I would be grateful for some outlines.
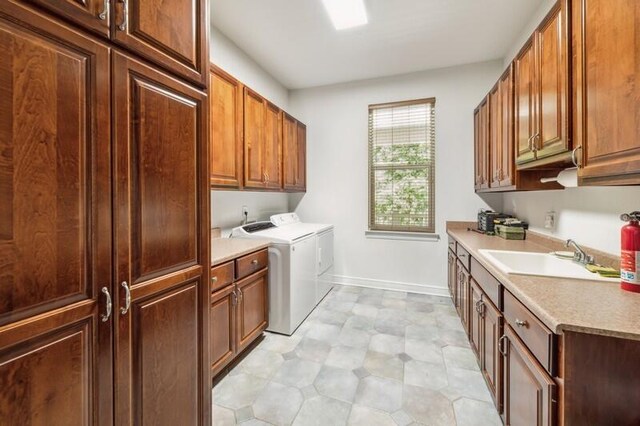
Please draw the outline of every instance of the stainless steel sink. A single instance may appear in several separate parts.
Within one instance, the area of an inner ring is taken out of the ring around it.
[[[561,259],[550,253],[524,252],[480,249],[479,253],[501,271],[508,274],[552,277],[611,282],[618,282],[621,280],[614,278],[604,278],[597,274],[589,271],[582,265],[571,260],[567,259]]]

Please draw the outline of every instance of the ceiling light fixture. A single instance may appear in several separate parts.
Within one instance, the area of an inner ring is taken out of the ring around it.
[[[364,2],[364,0],[322,0],[325,7],[331,19],[336,30],[341,30],[364,25],[368,23]]]

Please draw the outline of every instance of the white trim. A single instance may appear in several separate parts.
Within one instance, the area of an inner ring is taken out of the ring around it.
[[[390,231],[370,230],[366,230],[365,233],[366,238],[375,239],[397,240],[414,241],[436,242],[440,240],[440,235],[433,233],[408,232]]]
[[[357,277],[353,277],[337,275],[332,275],[328,277],[334,284],[341,285],[347,285],[380,289],[387,290],[400,291],[437,296],[450,298],[449,292],[447,287],[432,285],[391,281]]]

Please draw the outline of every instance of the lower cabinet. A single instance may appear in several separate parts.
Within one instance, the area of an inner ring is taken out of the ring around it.
[[[257,339],[268,326],[268,274],[266,249],[235,260],[212,269],[212,285],[210,335],[210,345],[212,378],[217,375]],[[255,273],[252,268],[258,269]]]
[[[457,297],[458,305],[456,306],[466,332],[469,333],[469,273],[459,260],[456,267],[457,271]]]
[[[483,321],[482,316],[482,312],[480,309],[480,304],[482,300],[482,291],[475,280],[470,279],[469,284],[469,301],[470,305],[469,318],[469,340],[471,348],[479,359],[481,368],[482,368],[482,360],[480,354]]]
[[[456,281],[456,258],[454,253],[450,249],[448,252],[448,277],[447,282],[449,291],[455,306],[455,297],[457,284]]]
[[[479,345],[480,349],[481,369],[486,382],[495,404],[498,412],[502,412],[502,388],[501,377],[503,364],[503,360],[499,350],[499,340],[502,335],[502,331],[503,317],[500,311],[490,302],[484,293],[481,302],[479,303],[481,315],[481,335]]]
[[[503,420],[505,425],[537,425],[544,426],[553,425],[555,420],[555,406],[557,386],[545,370],[536,360],[509,325],[505,323],[504,334],[500,340],[500,349],[504,357],[503,386]]]

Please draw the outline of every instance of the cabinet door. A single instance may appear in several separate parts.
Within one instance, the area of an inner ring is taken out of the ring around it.
[[[574,42],[576,62],[574,77],[574,85],[577,95],[574,134],[576,138],[575,146],[582,146],[583,165],[579,171],[581,185],[640,184],[640,84],[640,72],[638,68],[640,61],[640,9],[636,0],[619,0],[614,2],[603,0],[573,1]]]
[[[532,425],[549,426],[554,424],[555,414],[556,386],[553,380],[534,358],[509,325],[505,324],[502,348],[505,354],[504,359],[504,386],[503,417],[505,425]]]
[[[306,158],[307,144],[307,129],[305,124],[297,122],[297,152],[298,156],[297,171],[296,186],[298,190],[302,191],[306,191],[306,186],[307,166]]]
[[[501,87],[498,82],[489,94],[489,150],[489,160],[491,167],[489,175],[489,186],[492,188],[500,187],[500,169],[502,165],[503,146],[502,135],[502,121],[503,117],[501,113],[502,108],[501,99]]]
[[[482,308],[480,305],[482,301],[482,291],[473,278],[469,278],[469,303],[470,307],[469,312],[469,339],[471,348],[475,353],[479,360],[480,367],[482,368],[482,359],[480,355],[482,350],[483,320],[483,313]]]
[[[454,253],[450,250],[448,250],[448,284],[449,292],[452,298],[452,303],[453,301],[455,307],[455,291],[457,286],[456,283],[457,279],[456,272],[456,258]]]
[[[498,343],[502,333],[502,316],[500,312],[484,294],[481,303],[479,304],[483,323],[480,346],[480,355],[482,362],[482,372],[497,409],[501,413],[502,365],[502,357],[498,349]]]
[[[210,72],[210,131],[211,146],[210,155],[211,159],[210,164],[211,185],[217,187],[225,187],[238,188],[242,187],[243,139],[243,85],[228,74],[213,65]]]
[[[489,107],[488,98],[486,98],[479,104],[476,120],[475,155],[475,186],[476,190],[481,190],[489,188],[489,171],[490,167],[489,156]]]
[[[266,176],[264,168],[265,159],[266,155],[265,150],[265,137],[266,120],[265,104],[263,98],[258,94],[245,87],[244,92],[244,186],[248,188],[261,189],[265,187],[266,181]]]
[[[481,147],[482,141],[481,142],[480,113],[480,105],[474,111],[474,187],[476,191],[481,189],[482,183],[482,179],[481,172],[482,168],[481,163],[481,155],[482,151]]]
[[[239,353],[254,341],[266,328],[268,324],[268,281],[267,270],[266,268],[240,281],[236,284],[238,292],[237,321],[237,352]]]
[[[235,331],[236,321],[236,313],[237,295],[235,285],[230,285],[212,295],[212,301],[210,323],[210,347],[212,376],[214,376],[222,370],[231,360],[236,353]]]
[[[111,4],[112,0],[84,0],[80,1],[74,0],[17,0],[27,3],[33,3],[51,12],[63,17],[84,28],[108,38],[111,24],[113,22]]]
[[[155,425],[206,424],[210,407],[208,337],[210,294],[207,280],[210,261],[207,257],[208,197],[207,100],[205,94],[165,74],[121,54],[114,54],[114,111],[116,163],[115,198],[116,277],[118,282],[115,303],[118,326],[115,339],[116,391],[116,424],[151,424]]]
[[[469,296],[469,273],[464,267],[462,263],[458,261],[457,264],[457,268],[459,272],[458,287],[458,292],[459,314],[466,332],[469,334]]]
[[[498,168],[499,187],[507,187],[515,185],[515,164],[514,143],[513,86],[513,74],[511,65],[502,76],[499,82],[499,100],[500,106],[499,113],[501,117],[499,122],[501,139],[500,158],[500,164]]]
[[[283,178],[283,188],[286,190],[293,190],[297,189],[298,171],[298,155],[297,132],[297,121],[285,112],[283,115],[283,149],[282,156]]]
[[[266,188],[279,190],[282,186],[281,160],[282,156],[282,115],[280,109],[267,101],[266,105],[265,132],[265,161],[264,165],[266,180]]]
[[[208,76],[207,16],[206,0],[111,0],[115,6],[116,16],[114,22],[112,37],[116,42],[143,57],[201,86],[205,86]]]
[[[547,16],[536,32],[536,47],[538,58],[536,77],[537,83],[536,95],[538,104],[536,110],[537,126],[534,141],[537,150],[536,157],[541,159],[570,150],[570,143],[568,133],[568,120],[570,96],[569,91],[569,58],[568,7],[567,0],[559,0],[552,10]]]
[[[110,69],[108,48],[83,35],[12,2],[0,2],[0,92],[0,310],[0,423],[44,425],[57,421],[77,425],[112,424],[112,317],[106,317],[107,294],[112,295],[110,100]]]
[[[523,164],[536,159],[535,150],[533,144],[533,140],[536,133],[536,107],[537,103],[535,97],[536,90],[535,73],[535,53],[533,39],[532,37],[525,45],[516,58],[514,62],[515,100],[515,132],[517,152],[516,161],[517,164]]]

